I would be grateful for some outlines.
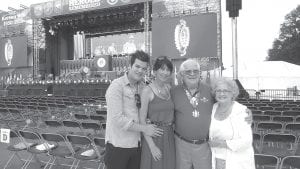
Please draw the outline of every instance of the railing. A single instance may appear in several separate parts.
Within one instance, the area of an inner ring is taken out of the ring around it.
[[[240,90],[240,93],[248,93],[247,96],[243,95],[243,97],[247,97],[251,99],[267,99],[272,100],[276,99],[285,100],[300,100],[300,90],[297,90],[297,88],[292,88],[290,89],[285,90],[283,89],[266,89],[257,91],[257,90],[252,89]]]

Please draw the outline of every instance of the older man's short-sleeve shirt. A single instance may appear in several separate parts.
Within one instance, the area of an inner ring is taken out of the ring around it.
[[[206,139],[208,136],[211,118],[212,109],[214,101],[213,96],[212,98],[210,87],[204,84],[200,84],[200,90],[199,103],[196,109],[200,112],[200,117],[194,117],[193,114],[194,109],[189,100],[184,89],[181,85],[174,87],[171,91],[172,99],[174,103],[175,107],[175,131],[185,138],[191,140]]]

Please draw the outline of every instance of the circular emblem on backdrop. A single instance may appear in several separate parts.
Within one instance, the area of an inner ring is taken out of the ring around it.
[[[5,52],[5,58],[8,66],[10,66],[12,62],[13,54],[13,46],[10,39],[7,39],[7,42],[5,44],[5,50],[4,48]]]
[[[119,0],[107,0],[107,3],[111,5],[115,5],[118,1]]]
[[[190,38],[190,32],[189,27],[186,26],[186,21],[182,19],[181,19],[179,24],[175,27],[175,44],[177,49],[180,53],[180,56],[185,56],[186,54],[187,47],[189,46]]]
[[[106,64],[106,60],[103,58],[99,58],[97,61],[97,66],[101,68],[103,68]]]

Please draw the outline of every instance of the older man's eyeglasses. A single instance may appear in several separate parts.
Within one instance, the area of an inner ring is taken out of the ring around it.
[[[141,99],[140,94],[135,94],[135,98],[136,106],[137,108],[141,108]]]
[[[221,94],[222,93],[227,94],[232,92],[229,90],[225,90],[227,89],[223,90],[219,89],[215,91],[217,94]]]
[[[186,75],[199,75],[200,74],[200,70],[185,70],[184,73]]]

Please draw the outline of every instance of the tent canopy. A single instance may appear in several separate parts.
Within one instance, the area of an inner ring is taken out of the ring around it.
[[[250,63],[252,62],[243,63],[239,65],[239,70],[238,75],[241,82],[245,89],[253,89],[257,90],[266,89],[285,89],[297,86],[299,90],[300,86],[300,66],[286,62],[282,61],[265,61],[261,62],[256,62]],[[227,69],[222,72],[224,77],[232,77],[232,69]]]

